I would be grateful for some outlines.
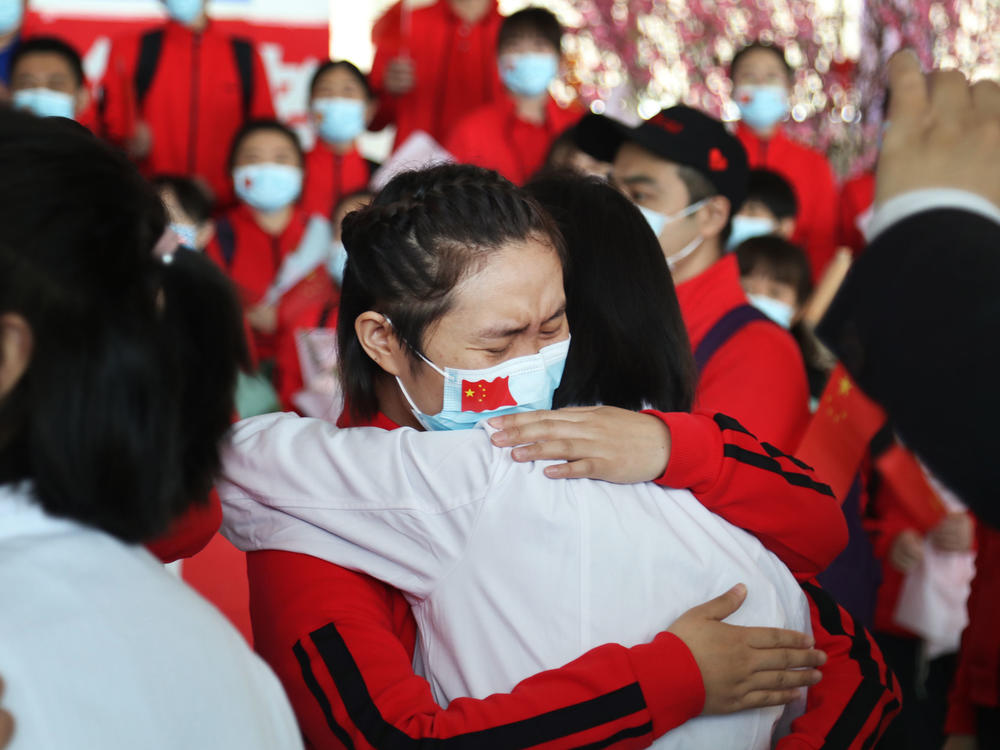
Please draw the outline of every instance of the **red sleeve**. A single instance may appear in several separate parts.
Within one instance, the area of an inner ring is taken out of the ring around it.
[[[665,473],[656,482],[664,486],[689,488],[702,504],[731,523],[754,534],[771,551],[779,557],[800,580],[811,578],[826,568],[846,545],[848,534],[844,515],[830,487],[817,480],[811,468],[752,435],[735,420],[722,414],[651,413],[664,421],[671,435],[671,454]]]
[[[792,732],[777,743],[778,750],[814,750],[818,748],[860,750],[874,746],[901,708],[902,697],[898,681],[886,665],[881,653],[869,632],[854,618],[844,610],[816,583],[802,584],[809,603],[816,647],[826,652],[828,660],[821,670],[824,679],[808,690],[806,712],[792,723]]]
[[[137,117],[133,77],[134,59],[138,49],[131,38],[117,40],[113,43],[104,76],[100,85],[101,104],[100,108],[102,135],[113,143],[120,146],[133,134]]]
[[[373,579],[308,556],[278,551],[250,552],[248,566],[255,647],[281,678],[309,744],[315,748],[418,748],[424,739],[453,739],[466,746],[570,748],[583,746],[633,748],[646,747],[657,737],[699,714],[705,699],[699,670],[688,648],[672,634],[661,633],[652,642],[629,649],[613,643],[593,649],[571,663],[524,680],[510,692],[479,700],[461,697],[442,709],[434,700],[428,683],[412,671],[412,647],[415,627],[404,599],[398,592]]]
[[[460,163],[474,163],[477,152],[482,150],[483,146],[482,140],[477,137],[476,129],[472,127],[472,122],[468,115],[457,122],[450,130],[444,144],[445,149]]]
[[[165,563],[193,556],[204,548],[220,528],[222,520],[221,502],[216,492],[213,488],[206,502],[193,504],[185,514],[173,522],[172,526],[164,536],[146,545],[150,552]]]
[[[732,415],[756,434],[764,435],[774,444],[787,451],[797,445],[809,421],[807,380],[803,361],[797,345],[789,333],[768,322],[753,322],[728,340],[708,362],[700,378],[696,394],[696,407],[702,411]]]
[[[253,62],[254,70],[253,74],[254,88],[251,104],[251,112],[253,117],[259,119],[275,119],[275,113],[272,95],[266,71],[259,53],[254,49]]]
[[[374,59],[369,77],[369,81],[376,94],[378,105],[374,118],[368,129],[372,131],[378,131],[396,121],[396,115],[397,97],[388,93],[384,88],[384,78],[387,65],[398,53],[398,43],[395,34],[390,38],[379,41],[376,45],[376,49]]]

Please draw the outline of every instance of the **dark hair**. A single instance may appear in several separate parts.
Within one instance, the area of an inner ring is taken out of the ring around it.
[[[152,179],[153,186],[159,190],[167,189],[172,192],[183,211],[199,224],[209,221],[212,217],[212,200],[205,190],[196,180],[186,177],[174,175],[158,175]]]
[[[347,405],[356,419],[367,419],[379,411],[375,385],[383,370],[364,352],[355,332],[355,320],[365,311],[376,310],[389,317],[397,336],[412,350],[422,351],[426,329],[450,310],[456,285],[485,265],[491,254],[508,243],[537,237],[550,245],[564,259],[563,241],[557,227],[536,202],[496,172],[468,165],[444,165],[397,175],[376,196],[371,205],[347,215],[342,226],[342,239],[349,255],[343,279],[338,328],[340,365]]]
[[[751,169],[749,177],[747,198],[745,202],[754,201],[762,204],[779,220],[789,218],[796,218],[798,211],[798,204],[793,187],[786,179],[776,172],[766,169]]]
[[[790,80],[794,75],[794,70],[787,60],[784,48],[777,44],[761,40],[756,40],[741,48],[735,53],[730,63],[729,70],[729,77],[732,79],[740,61],[745,55],[755,50],[763,50],[774,54],[780,59],[786,70],[787,74]]]
[[[331,218],[344,206],[359,199],[368,199],[369,201],[374,198],[375,194],[373,191],[366,189],[360,189],[341,195],[334,205]]]
[[[557,54],[561,54],[561,49],[563,29],[556,16],[549,10],[539,7],[527,7],[508,16],[502,22],[498,33],[497,44],[497,50],[501,51],[508,45],[520,37],[529,36],[537,36],[542,38],[553,47]]]
[[[56,54],[62,56],[69,66],[78,87],[83,86],[85,82],[85,76],[81,57],[77,50],[62,39],[52,36],[39,36],[29,38],[16,45],[11,60],[9,69],[12,75],[19,62],[25,57],[32,54]]]
[[[692,405],[696,368],[669,270],[657,239],[635,205],[622,194],[599,179],[565,171],[539,175],[523,188],[553,216],[565,238],[569,260],[565,276],[567,312],[572,338],[564,375],[553,406],[606,404],[634,410],[650,407],[665,411],[687,411]]]
[[[255,133],[268,131],[277,132],[285,136],[293,143],[299,159],[300,167],[305,165],[305,155],[300,141],[296,133],[283,123],[273,119],[255,119],[247,122],[237,131],[232,140],[228,157],[227,168],[229,172],[233,170],[238,149],[244,140]]]
[[[321,77],[331,70],[342,69],[356,77],[364,90],[368,99],[374,98],[374,91],[366,75],[355,65],[349,61],[345,60],[328,60],[321,64],[314,73],[310,81],[309,90],[310,101],[315,95],[315,89]]]
[[[689,197],[689,205],[714,196],[721,195],[717,187],[701,172],[693,167],[677,163],[677,176],[687,189]],[[736,207],[731,205],[728,219],[720,234],[721,243],[725,243],[731,233],[732,225],[732,218]]]
[[[808,259],[802,249],[785,239],[776,235],[766,235],[747,239],[736,248],[736,253],[741,277],[757,272],[780,283],[790,284],[795,290],[797,303],[801,305],[807,300],[812,291],[811,271]]]
[[[130,542],[147,540],[165,531],[170,522],[207,495],[219,464],[218,443],[230,424],[237,364],[245,359],[241,312],[229,283],[207,258],[189,251],[176,251],[168,265],[151,254],[166,225],[165,213],[157,194],[124,157],[69,120],[33,117],[20,112],[0,111],[0,278],[0,312],[23,317],[33,333],[33,348],[27,369],[12,390],[0,399],[0,483],[32,480],[37,501],[49,513],[89,524]]]

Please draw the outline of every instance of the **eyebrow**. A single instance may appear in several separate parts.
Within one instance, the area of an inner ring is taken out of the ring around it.
[[[476,338],[485,339],[495,339],[508,338],[525,332],[529,328],[529,324],[515,328],[503,328],[497,327],[493,328],[489,328],[478,333]],[[564,316],[566,311],[566,305],[564,302],[555,313],[542,322],[542,326],[552,322]]]
[[[621,180],[622,184],[631,185],[640,185],[638,184],[656,186],[657,184],[653,178],[647,175],[636,175],[632,176],[626,177]]]

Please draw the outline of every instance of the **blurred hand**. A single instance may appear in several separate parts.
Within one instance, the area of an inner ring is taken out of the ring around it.
[[[148,124],[140,120],[136,125],[135,129],[132,135],[128,140],[126,144],[126,151],[129,156],[134,159],[139,160],[146,158],[151,151],[153,142],[152,132]]]
[[[798,688],[812,686],[821,680],[821,673],[815,668],[825,663],[826,654],[812,648],[814,642],[811,636],[794,631],[770,628],[733,626],[720,621],[740,608],[746,596],[746,586],[739,584],[722,595],[685,612],[668,629],[689,647],[701,672],[706,696],[703,714],[723,714],[754,708],[787,704],[798,696]]]
[[[412,60],[407,57],[396,57],[387,64],[383,85],[388,92],[394,95],[402,95],[411,91],[415,84],[415,68]]]
[[[971,735],[951,735],[946,738],[941,750],[978,750],[978,743],[976,738]]]
[[[902,193],[923,188],[955,188],[977,193],[1000,207],[1000,85],[993,81],[982,81],[970,86],[962,74],[956,71],[936,71],[924,76],[915,53],[906,49],[893,56],[888,66],[891,101],[877,169],[876,204],[880,204]]]
[[[889,554],[889,560],[893,567],[902,573],[907,573],[914,569],[923,560],[924,552],[924,545],[922,537],[915,531],[910,528],[898,534],[891,546]]]
[[[264,334],[271,334],[275,332],[277,328],[277,308],[273,305],[260,304],[246,311],[246,315],[247,321],[254,330]]]
[[[10,713],[0,708],[0,749],[6,747],[9,743],[12,737],[14,730],[14,720]],[[0,678],[0,698],[2,698],[4,690],[3,680]]]
[[[492,436],[493,443],[499,447],[519,446],[511,452],[515,461],[562,460],[568,462],[545,468],[545,475],[551,478],[576,478],[583,477],[619,483],[636,483],[655,480],[664,473],[670,456],[671,440],[667,426],[657,417],[614,407],[573,407],[550,411],[525,412],[492,419],[488,423],[501,430]]]
[[[964,552],[972,549],[974,536],[974,525],[971,515],[963,511],[948,514],[927,536],[935,548],[942,551],[959,552]]]

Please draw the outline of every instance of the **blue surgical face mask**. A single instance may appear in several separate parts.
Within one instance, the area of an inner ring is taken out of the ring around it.
[[[282,209],[294,202],[299,196],[302,186],[302,170],[297,167],[274,163],[259,163],[239,167],[234,170],[233,175],[236,196],[255,209],[268,213]]]
[[[425,414],[419,410],[398,377],[397,382],[415,417],[428,430],[452,430],[472,428],[483,419],[526,411],[550,409],[555,391],[561,380],[570,344],[568,339],[543,348],[536,354],[511,359],[490,368],[475,370],[440,368],[421,355],[421,359],[444,378],[442,411],[434,415]]]
[[[365,130],[365,102],[357,99],[335,97],[315,99],[312,103],[312,109],[317,121],[319,133],[323,140],[332,143],[346,143],[354,141]]]
[[[20,27],[23,20],[23,4],[22,0],[0,0],[0,34],[6,34]]]
[[[335,241],[330,244],[330,252],[326,264],[329,275],[336,281],[338,285],[342,285],[345,268],[348,258],[348,254],[342,241]]]
[[[791,306],[784,302],[764,295],[751,294],[747,296],[750,303],[774,322],[786,329],[790,328],[795,311]]]
[[[751,238],[773,234],[775,230],[775,222],[765,217],[756,217],[737,215],[732,218],[730,234],[726,244],[727,251],[732,251],[745,241]]]
[[[29,111],[40,117],[61,117],[74,120],[75,110],[75,100],[72,95],[46,88],[21,89],[13,93],[12,100],[13,106],[18,109]]]
[[[557,56],[551,53],[514,53],[503,55],[500,59],[500,74],[503,82],[507,89],[517,95],[534,97],[544,93],[557,75],[559,62]]]
[[[788,91],[784,86],[771,84],[767,85],[744,85],[736,87],[733,93],[734,99],[740,111],[742,120],[754,130],[768,130],[786,117],[789,111],[789,102]]]
[[[184,25],[190,25],[201,13],[204,6],[204,0],[166,0],[166,9],[169,16],[176,21]]]
[[[637,206],[658,239],[664,230],[669,224],[692,215],[701,207],[707,203],[708,197],[690,205],[681,211],[669,216],[637,204]],[[672,272],[676,265],[689,256],[702,244],[704,238],[697,236],[679,251],[666,258],[668,267]]]
[[[169,227],[179,239],[181,246],[191,249],[198,249],[197,240],[198,229],[195,225],[179,223],[170,223]]]

